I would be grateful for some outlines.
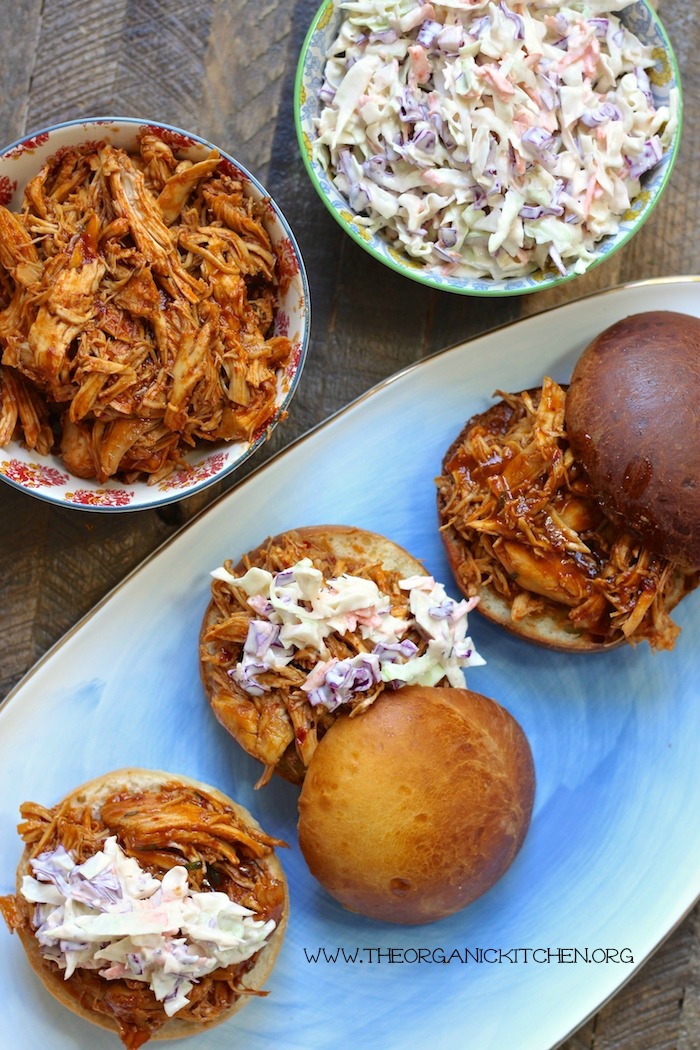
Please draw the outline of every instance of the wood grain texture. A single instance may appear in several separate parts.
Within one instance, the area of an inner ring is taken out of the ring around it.
[[[0,139],[1,143],[10,143],[25,129],[29,104],[32,73],[36,56],[41,17],[42,0],[17,0],[13,3],[10,19],[7,10],[3,11],[3,27],[0,34],[3,44],[3,57],[0,66]]]
[[[256,5],[255,18],[245,17],[244,5],[232,3],[216,4],[206,53],[201,117],[204,134],[230,151],[266,183],[275,152],[275,134],[280,123],[292,125],[290,73],[293,69],[296,49],[291,31],[294,15],[299,6],[263,0]],[[313,9],[309,7],[309,19]]]
[[[63,3],[47,3],[42,6],[27,117],[27,130],[78,117],[112,112],[114,82],[120,59],[120,44],[126,23],[127,4],[122,0],[103,5],[67,0]]]
[[[107,515],[53,507],[0,484],[0,695],[5,695],[38,658],[134,567],[218,495],[301,434],[386,377],[437,350],[517,318],[626,281],[700,271],[700,104],[700,23],[695,2],[660,0],[659,11],[679,59],[686,103],[683,143],[666,195],[641,232],[618,254],[580,280],[543,294],[491,301],[439,293],[405,280],[378,264],[345,236],[318,199],[306,175],[297,145],[293,119],[293,90],[297,56],[319,0],[40,0],[18,0],[5,8],[0,26],[3,60],[0,66],[0,139],[7,143],[29,128],[88,115],[151,116],[204,136],[234,154],[272,193],[288,217],[306,261],[313,303],[312,338],[304,376],[285,423],[237,476],[179,504],[138,514]],[[562,1045],[565,1050],[700,1050],[700,909],[695,909],[620,992]]]

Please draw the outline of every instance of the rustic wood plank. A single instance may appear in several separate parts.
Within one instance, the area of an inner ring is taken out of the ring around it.
[[[155,511],[138,514],[138,529],[131,514],[113,516],[78,512],[32,499],[3,483],[0,492],[0,584],[3,590],[2,630],[0,634],[0,696],[4,696],[43,653],[66,632],[173,531],[173,524],[161,519]]]
[[[208,0],[194,4],[189,0],[128,0],[125,27],[120,41],[119,66],[114,81],[114,104],[123,114],[147,116],[196,132],[201,132],[199,116],[201,111],[205,53],[211,29],[215,4]]]
[[[34,627],[42,567],[41,558],[37,553],[46,547],[45,533],[46,507],[33,507],[25,516],[26,496],[4,485],[0,490],[0,578],[3,594],[2,629],[0,633],[0,695],[4,696],[41,653],[33,644]]]
[[[690,936],[687,948],[688,969],[683,989],[680,1020],[678,1028],[677,1050],[696,1050],[700,1044],[700,906],[697,906],[683,925],[683,930]]]
[[[307,8],[309,21],[314,11],[314,4],[293,5],[272,0],[262,0],[256,6],[255,19],[244,18],[245,5],[227,2],[217,4],[206,54],[201,119],[204,134],[234,155],[265,183],[276,149],[275,138],[281,128],[284,139],[291,147],[291,153],[285,151],[284,159],[289,160],[297,154],[293,135],[291,103],[294,71],[298,50],[291,23],[299,8]]]
[[[5,11],[0,24],[0,49],[3,57],[0,66],[0,96],[2,103],[0,110],[0,145],[8,144],[25,131],[33,71],[37,56],[42,0],[16,0],[10,12]]]
[[[67,0],[63,3],[48,3],[42,6],[42,14],[39,26],[38,53],[40,57],[33,75],[27,118],[27,127],[33,129],[82,116],[106,114],[113,111],[112,103],[113,85],[120,58],[120,40],[127,14],[127,0],[104,4],[91,0]]]

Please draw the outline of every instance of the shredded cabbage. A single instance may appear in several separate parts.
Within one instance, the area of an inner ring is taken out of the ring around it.
[[[454,601],[432,576],[416,576],[399,581],[399,587],[407,593],[411,618],[405,619],[392,615],[390,597],[381,593],[374,581],[348,574],[326,580],[307,557],[277,575],[255,567],[237,578],[221,566],[211,576],[238,586],[257,615],[249,624],[241,658],[231,673],[234,681],[250,695],[263,695],[267,688],[258,678],[262,673],[290,664],[298,650],[309,649],[318,653],[319,659],[301,687],[312,705],[324,705],[330,712],[383,682],[398,686],[411,683],[431,686],[446,678],[453,687],[465,688],[464,668],[485,663],[467,636],[468,613],[476,605],[477,599]],[[332,657],[326,643],[329,634],[359,631],[368,651],[343,660]],[[412,640],[401,638],[412,627],[416,627],[427,644],[421,656]]]
[[[343,0],[344,21],[327,57],[313,152],[355,214],[354,223],[381,235],[427,267],[445,275],[500,278],[524,275],[552,264],[564,274],[586,270],[599,240],[618,231],[619,221],[641,189],[640,176],[656,165],[678,129],[678,94],[674,88],[667,106],[655,109],[647,71],[654,63],[651,48],[643,45],[615,15],[633,0],[499,0],[444,0],[439,4],[410,0]]]
[[[20,893],[35,906],[35,934],[44,957],[56,963],[67,980],[76,968],[97,969],[106,980],[122,978],[147,982],[169,1017],[188,1004],[187,996],[198,979],[215,970],[243,962],[262,949],[277,924],[254,919],[251,911],[231,900],[224,892],[190,892],[186,868],[176,865],[160,879],[154,878],[121,850],[115,837],[108,837],[100,851],[79,866],[62,845],[31,860],[33,875],[24,875]]]

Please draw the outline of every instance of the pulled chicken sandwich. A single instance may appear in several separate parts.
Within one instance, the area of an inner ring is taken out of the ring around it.
[[[123,769],[83,784],[50,809],[32,801],[22,804],[19,832],[26,845],[18,867],[16,894],[0,898],[0,909],[10,929],[18,933],[33,968],[55,998],[78,1015],[119,1034],[126,1049],[135,1050],[150,1039],[173,1038],[196,1034],[228,1018],[260,992],[279,952],[289,912],[286,879],[273,848],[284,844],[266,835],[246,810],[215,789],[185,777],[141,769]]]
[[[385,690],[396,690],[408,684],[465,688],[464,667],[484,663],[467,635],[467,615],[476,602],[451,599],[420,562],[393,541],[367,530],[345,526],[308,526],[270,537],[234,565],[229,561],[213,572],[211,599],[204,616],[200,639],[200,662],[203,684],[215,715],[236,741],[265,767],[258,784],[265,784],[273,773],[300,785],[320,739],[340,714],[362,715]]]
[[[669,612],[699,582],[699,574],[661,556],[618,517],[616,524],[608,517],[582,464],[571,449],[566,419],[567,389],[546,376],[541,388],[514,394],[497,391],[498,403],[469,420],[446,453],[436,485],[441,536],[458,585],[466,596],[480,596],[479,612],[530,640],[564,651],[592,651],[645,640],[655,650],[673,649],[679,630]],[[625,396],[614,386],[607,395],[615,400]]]
[[[183,455],[198,442],[249,441],[271,421],[275,411],[278,372],[290,359],[291,343],[273,329],[278,282],[275,252],[265,226],[265,203],[251,199],[237,170],[215,151],[196,163],[179,154],[177,144],[155,128],[141,131],[133,154],[102,141],[58,150],[27,185],[19,213],[0,207],[0,448],[14,438],[40,453],[59,452],[71,474],[104,482],[111,477],[154,482],[187,465]]]

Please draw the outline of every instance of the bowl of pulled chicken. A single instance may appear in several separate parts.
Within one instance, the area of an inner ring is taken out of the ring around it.
[[[0,151],[0,477],[13,486],[45,500],[82,509],[104,511],[144,509],[182,499],[224,478],[252,455],[285,417],[302,372],[308,344],[310,316],[308,283],[298,246],[283,213],[255,177],[231,156],[196,135],[162,123],[124,118],[100,118],[68,122],[28,135]]]

